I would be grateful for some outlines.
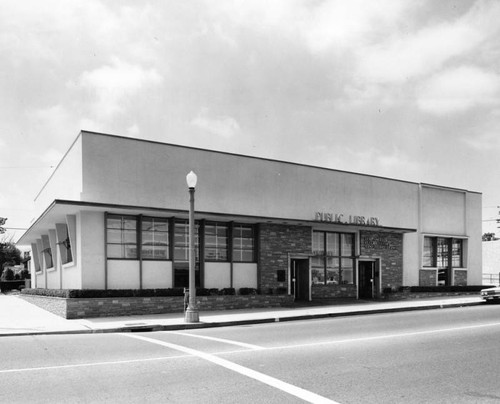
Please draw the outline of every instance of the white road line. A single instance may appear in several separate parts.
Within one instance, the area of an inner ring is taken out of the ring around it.
[[[185,358],[190,355],[178,355],[174,356],[151,358],[117,361],[101,362],[87,363],[64,365],[60,365],[40,367],[26,368],[8,369],[0,370],[0,374],[7,373],[38,371],[54,370],[63,369],[83,367],[96,366],[102,366],[115,365],[136,363],[152,361],[158,361],[172,359]]]
[[[488,323],[490,324],[485,324],[450,328],[433,330],[412,332],[405,333],[389,334],[370,337],[351,338],[349,339],[328,341],[304,344],[300,344],[268,348],[264,349],[288,349],[326,345],[331,345],[345,343],[360,342],[393,338],[410,337],[414,336],[425,335],[465,330],[500,326],[500,323]]]
[[[192,334],[180,332],[170,332],[166,331],[170,334],[173,334],[203,339],[215,341],[238,346],[254,350],[262,350],[266,348],[259,346],[231,340],[220,338],[205,336],[196,334]]]
[[[216,356],[182,346],[154,339],[138,335],[124,333],[123,335],[132,338],[159,345],[195,356],[238,373],[245,376],[256,380],[294,396],[311,403],[319,404],[323,403],[327,404],[339,404],[339,403],[309,391],[264,374],[242,366]]]

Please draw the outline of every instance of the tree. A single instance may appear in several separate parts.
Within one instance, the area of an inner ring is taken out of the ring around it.
[[[6,218],[0,217],[0,234],[2,234],[6,232],[6,229],[3,227],[8,219]]]
[[[0,276],[3,271],[4,267],[8,265],[19,265],[21,262],[21,251],[15,247],[14,243],[10,241],[0,241]]]
[[[499,239],[495,237],[495,233],[494,233],[488,232],[490,233],[484,233],[482,237],[482,241],[494,241]]]

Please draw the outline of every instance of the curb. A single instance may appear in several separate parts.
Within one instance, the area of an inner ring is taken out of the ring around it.
[[[272,317],[257,319],[210,322],[172,324],[166,325],[158,324],[131,326],[124,326],[112,328],[102,328],[81,330],[40,331],[0,334],[1,337],[44,335],[64,335],[87,334],[113,333],[144,332],[170,331],[225,327],[269,323],[310,320],[315,319],[366,315],[429,310],[475,306],[483,304],[483,300],[478,302],[444,303],[421,306],[392,308],[384,308],[368,310],[337,312],[278,317]]]

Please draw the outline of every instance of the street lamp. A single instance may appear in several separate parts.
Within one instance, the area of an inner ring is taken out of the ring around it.
[[[199,315],[198,308],[196,304],[195,266],[195,261],[196,257],[195,250],[194,234],[195,230],[194,211],[194,196],[197,179],[196,174],[191,170],[186,177],[186,181],[189,189],[190,199],[189,222],[189,297],[188,306],[185,313],[185,322],[194,323],[199,322]]]

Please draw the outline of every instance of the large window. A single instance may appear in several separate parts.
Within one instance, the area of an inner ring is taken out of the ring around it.
[[[164,218],[142,218],[141,249],[142,259],[159,260],[165,260],[169,259],[169,220]]]
[[[235,224],[233,227],[233,258],[232,256],[234,262],[255,262],[255,233],[253,225],[243,225]]]
[[[205,242],[205,259],[208,261],[228,261],[228,230],[229,228],[227,224],[215,223],[207,223],[204,228]]]
[[[189,224],[187,220],[177,220],[174,225],[174,287],[189,287]],[[196,286],[200,286],[199,244],[199,226],[196,221],[195,226],[195,282]]]
[[[124,259],[138,259],[138,254],[137,241],[138,237],[137,230],[137,218],[132,216],[108,215],[106,223],[107,239],[107,258]]]
[[[174,242],[174,260],[181,262],[188,262],[189,258],[189,224],[187,220],[185,221],[175,221]],[[197,222],[195,225],[195,249],[196,261],[199,262],[199,226]]]
[[[106,214],[106,250],[108,259],[153,260],[173,260],[174,286],[179,287],[187,286],[188,280],[189,246],[189,220],[112,214]],[[207,222],[202,225],[196,220],[195,227],[195,258],[196,284],[200,285],[200,252],[203,251],[202,260],[208,262],[256,262],[256,233],[253,225],[249,225],[214,222]]]
[[[312,282],[316,284],[354,284],[354,234],[350,233],[342,233],[313,231],[313,252],[314,256],[312,259]]]
[[[452,268],[463,268],[463,240],[461,239],[441,237],[428,237],[424,237],[423,262],[423,266],[437,268],[438,270],[438,285],[451,285],[451,272]]]

